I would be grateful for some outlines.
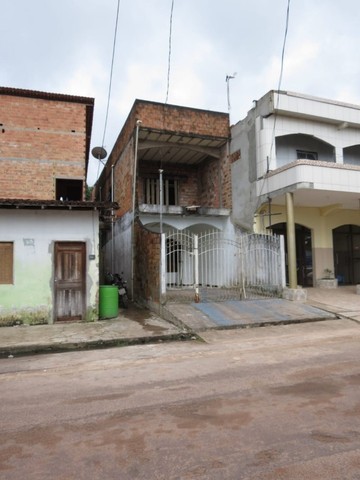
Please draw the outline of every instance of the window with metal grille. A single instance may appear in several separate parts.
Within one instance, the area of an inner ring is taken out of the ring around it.
[[[163,179],[163,206],[177,205],[179,204],[178,193],[179,187],[178,180],[174,179]],[[144,182],[145,200],[145,204],[151,204],[160,205],[160,180],[157,178],[146,178]]]
[[[317,152],[302,150],[297,150],[297,159],[299,159],[318,160],[318,154]]]
[[[0,284],[13,284],[13,242],[0,242]]]

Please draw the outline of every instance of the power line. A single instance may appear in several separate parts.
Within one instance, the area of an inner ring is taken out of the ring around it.
[[[116,19],[115,26],[113,42],[112,53],[110,73],[107,102],[106,112],[101,147],[104,148],[105,139],[107,127],[108,118],[110,102],[111,94],[112,83],[113,73],[114,62],[116,46],[117,32],[118,26],[118,22],[120,7],[121,0],[118,0],[117,5]],[[100,163],[99,161],[98,167],[97,178],[99,177]]]
[[[171,60],[172,40],[172,26],[173,18],[174,0],[172,0],[171,7],[169,27],[169,42],[168,57],[168,61],[167,82],[167,87],[165,104],[167,104],[168,100],[170,84],[170,80]]]
[[[279,106],[280,94],[281,87],[283,74],[286,44],[289,24],[290,12],[290,0],[288,0],[287,5],[286,17],[285,28],[283,43],[282,49],[280,71],[278,85],[277,96],[277,100],[274,115],[274,121],[273,125],[272,138],[269,155],[267,161],[266,173],[268,173],[270,169],[271,158],[275,140],[275,135],[277,119],[277,111]],[[266,179],[264,179],[263,182],[260,193],[258,197],[258,207],[260,203],[260,197],[262,193],[265,183]]]
[[[108,117],[110,101],[112,84],[113,72],[114,61],[116,45],[117,32],[118,22],[119,13],[121,0],[118,0],[117,7],[116,19],[114,35],[113,44],[112,55],[111,64],[110,75],[108,92],[107,105],[105,120],[103,136],[102,141],[102,147],[104,146]]]
[[[288,0],[286,18],[286,23],[284,36],[282,52],[281,59],[281,66],[279,80],[278,86],[278,90],[280,91],[282,79],[284,62],[285,50],[287,37],[289,21],[290,7],[290,0]]]
[[[290,4],[290,0],[288,0],[287,7],[286,20],[284,37],[282,50],[281,61],[279,80],[278,84],[276,110],[278,109],[280,97],[279,92],[280,94],[283,73],[284,63],[285,51],[288,29],[289,24]],[[274,146],[275,136],[275,131],[277,119],[277,114],[275,110],[275,112],[273,130],[271,148],[270,146],[269,161],[270,164],[272,152]],[[269,169],[269,163],[268,165],[267,170]]]

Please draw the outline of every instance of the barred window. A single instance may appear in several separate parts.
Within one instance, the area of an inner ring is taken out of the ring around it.
[[[155,178],[146,178],[144,182],[145,200],[145,204],[149,204],[160,205],[160,183],[159,179]],[[164,179],[163,184],[163,206],[177,205],[179,204],[178,193],[178,180],[174,179]]]
[[[13,284],[13,242],[0,242],[0,284]]]

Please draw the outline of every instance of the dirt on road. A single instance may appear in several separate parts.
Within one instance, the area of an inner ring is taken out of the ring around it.
[[[5,480],[22,479],[142,479],[185,480],[189,479],[304,480],[358,480],[360,469],[360,367],[359,363],[360,325],[346,319],[311,324],[270,327],[249,330],[213,331],[204,333],[204,343],[196,342],[138,346],[89,352],[77,352],[0,360],[1,422],[2,439],[0,447],[0,477]]]

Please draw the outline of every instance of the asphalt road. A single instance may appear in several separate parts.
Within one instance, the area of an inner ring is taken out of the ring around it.
[[[360,324],[347,320],[333,320],[323,322],[240,330],[210,331],[203,334],[205,342],[188,342],[138,346],[113,349],[0,359],[0,414],[1,432],[0,455],[0,476],[1,480],[24,479],[115,479],[178,480],[197,479],[296,480],[301,479],[360,480]]]

